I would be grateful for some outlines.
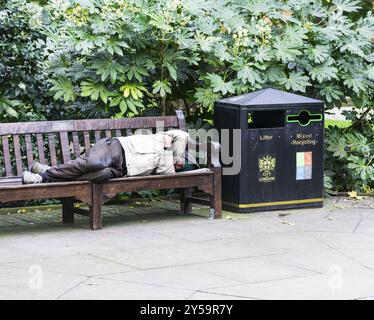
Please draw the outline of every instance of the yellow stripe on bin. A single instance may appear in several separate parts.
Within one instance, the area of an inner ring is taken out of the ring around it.
[[[323,202],[323,198],[314,198],[312,199],[289,200],[287,201],[267,202],[260,203],[244,204],[237,204],[229,202],[223,201],[223,204],[225,204],[239,208],[252,208],[259,207],[274,206],[279,205],[298,204],[310,203],[319,202]]]

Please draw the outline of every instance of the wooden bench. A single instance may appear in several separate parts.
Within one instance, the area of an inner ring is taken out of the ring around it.
[[[221,169],[219,161],[219,144],[215,142],[197,144],[189,143],[189,148],[196,148],[200,152],[207,152],[207,168],[178,173],[171,175],[159,175],[117,178],[102,184],[97,184],[86,181],[76,181],[57,183],[46,183],[31,185],[23,185],[21,179],[22,172],[28,168],[35,160],[44,164],[53,165],[63,163],[88,153],[92,144],[105,137],[125,136],[134,134],[136,130],[147,129],[155,132],[162,122],[166,130],[174,128],[186,130],[184,115],[181,111],[176,111],[176,116],[156,117],[143,117],[114,120],[110,119],[101,119],[16,123],[6,123],[0,125],[0,175],[3,170],[5,176],[0,178],[0,203],[51,198],[62,199],[62,214],[64,223],[74,223],[74,213],[89,217],[90,225],[93,230],[102,228],[101,207],[105,199],[119,192],[130,192],[144,190],[177,188],[181,189],[181,210],[185,213],[191,212],[191,203],[196,202],[209,205],[211,218],[221,218]],[[192,192],[194,186],[209,195],[208,199],[193,197]],[[80,201],[88,205],[89,210],[78,208],[74,205],[75,201]]]

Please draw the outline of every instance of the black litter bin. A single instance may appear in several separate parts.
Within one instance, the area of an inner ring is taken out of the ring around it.
[[[323,203],[323,167],[324,121],[323,101],[313,99],[269,88],[254,92],[220,100],[215,103],[214,116],[214,124],[217,129],[241,129],[241,168],[240,173],[233,175],[222,175],[222,191],[223,207],[228,210],[239,212],[247,212],[307,207],[321,207]],[[233,151],[231,147],[222,145],[222,149]]]

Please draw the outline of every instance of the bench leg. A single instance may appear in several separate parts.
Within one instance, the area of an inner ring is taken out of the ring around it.
[[[180,197],[181,211],[184,213],[192,213],[192,203],[190,199],[190,198],[192,195],[192,188],[184,188],[180,190]]]
[[[64,198],[66,199],[62,199],[62,211],[63,223],[74,223],[74,198]]]
[[[221,187],[221,174],[220,172],[216,172],[213,177],[213,193],[210,197],[210,218],[213,219],[218,219],[222,217],[222,208]]]
[[[89,220],[90,226],[92,230],[98,230],[102,228],[102,218],[101,214],[102,200],[102,186],[99,184],[92,183],[92,206],[90,206],[90,213]]]

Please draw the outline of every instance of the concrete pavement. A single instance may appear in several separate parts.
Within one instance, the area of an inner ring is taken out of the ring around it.
[[[75,225],[62,225],[59,210],[24,212],[6,214],[6,210],[0,214],[0,299],[243,299],[374,299],[374,197],[358,201],[330,197],[322,209],[310,209],[264,212],[242,215],[225,212],[222,220],[207,220],[208,208],[200,206],[194,207],[193,215],[180,215],[178,201],[174,199],[162,199],[154,201],[133,201],[126,204],[106,206],[104,211],[104,229],[95,232],[88,230],[87,218],[77,218]]]

